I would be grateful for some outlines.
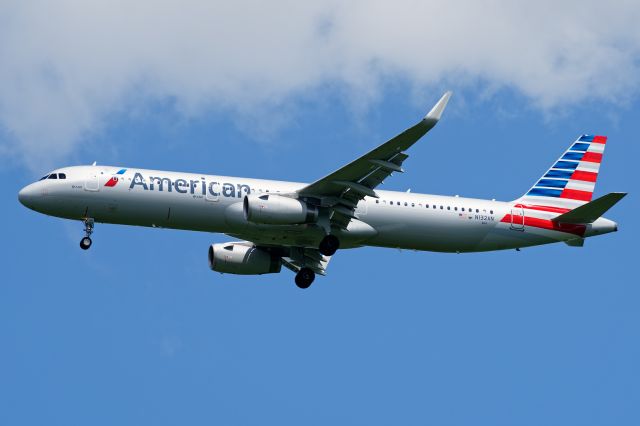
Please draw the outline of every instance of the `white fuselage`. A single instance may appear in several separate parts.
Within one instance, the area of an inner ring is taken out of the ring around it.
[[[56,170],[65,174],[66,179],[45,179],[26,186],[19,194],[20,201],[29,208],[48,215],[77,220],[92,218],[97,222],[222,233],[263,245],[315,247],[324,235],[323,229],[314,224],[286,225],[257,225],[246,221],[242,207],[243,197],[249,193],[293,193],[306,185],[301,183],[103,166],[75,166]],[[337,231],[343,248],[356,247],[364,245],[444,252],[469,252],[508,249],[576,239],[576,234],[526,225],[515,202],[508,202],[377,190],[378,199],[367,197],[358,204],[355,214],[357,219],[351,221],[346,231]],[[616,230],[616,223],[601,218],[585,228],[582,238]],[[546,213],[549,219],[558,213]]]

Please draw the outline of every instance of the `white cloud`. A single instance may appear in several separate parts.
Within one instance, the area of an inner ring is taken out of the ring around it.
[[[510,88],[523,94],[542,110],[571,106],[585,100],[611,102],[632,100],[638,95],[640,63],[640,4],[636,1],[534,1],[328,1],[322,2],[274,1],[154,0],[120,1],[111,0],[5,1],[0,6],[0,130],[0,157],[18,159],[33,167],[66,157],[82,139],[101,129],[113,113],[154,100],[171,99],[183,115],[203,114],[215,107],[253,116],[260,107],[277,107],[297,97],[320,96],[317,89],[329,85],[343,89],[349,100],[366,104],[380,93],[381,81],[401,78],[418,88],[446,84],[458,87],[477,83],[492,88]]]

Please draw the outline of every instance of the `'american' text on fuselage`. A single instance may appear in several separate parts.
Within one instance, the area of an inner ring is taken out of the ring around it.
[[[222,183],[214,181],[208,182],[203,178],[198,180],[188,179],[177,179],[174,181],[166,177],[161,177],[149,176],[149,183],[140,172],[136,172],[128,189],[132,189],[139,187],[146,191],[172,192],[173,188],[178,193],[195,195],[198,191],[198,195],[202,195],[206,196],[208,194],[215,197],[222,196],[232,198],[242,198],[243,194],[247,194],[251,193],[251,189],[249,185],[243,184]]]

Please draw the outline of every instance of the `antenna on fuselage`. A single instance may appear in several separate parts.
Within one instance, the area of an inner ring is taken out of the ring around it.
[[[97,162],[98,161],[94,161],[92,164],[92,166],[96,166]]]

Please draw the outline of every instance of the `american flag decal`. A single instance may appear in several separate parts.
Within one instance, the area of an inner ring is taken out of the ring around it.
[[[568,149],[519,201],[541,205],[574,208],[584,204],[592,200],[595,185],[607,140],[607,136],[581,135]]]

